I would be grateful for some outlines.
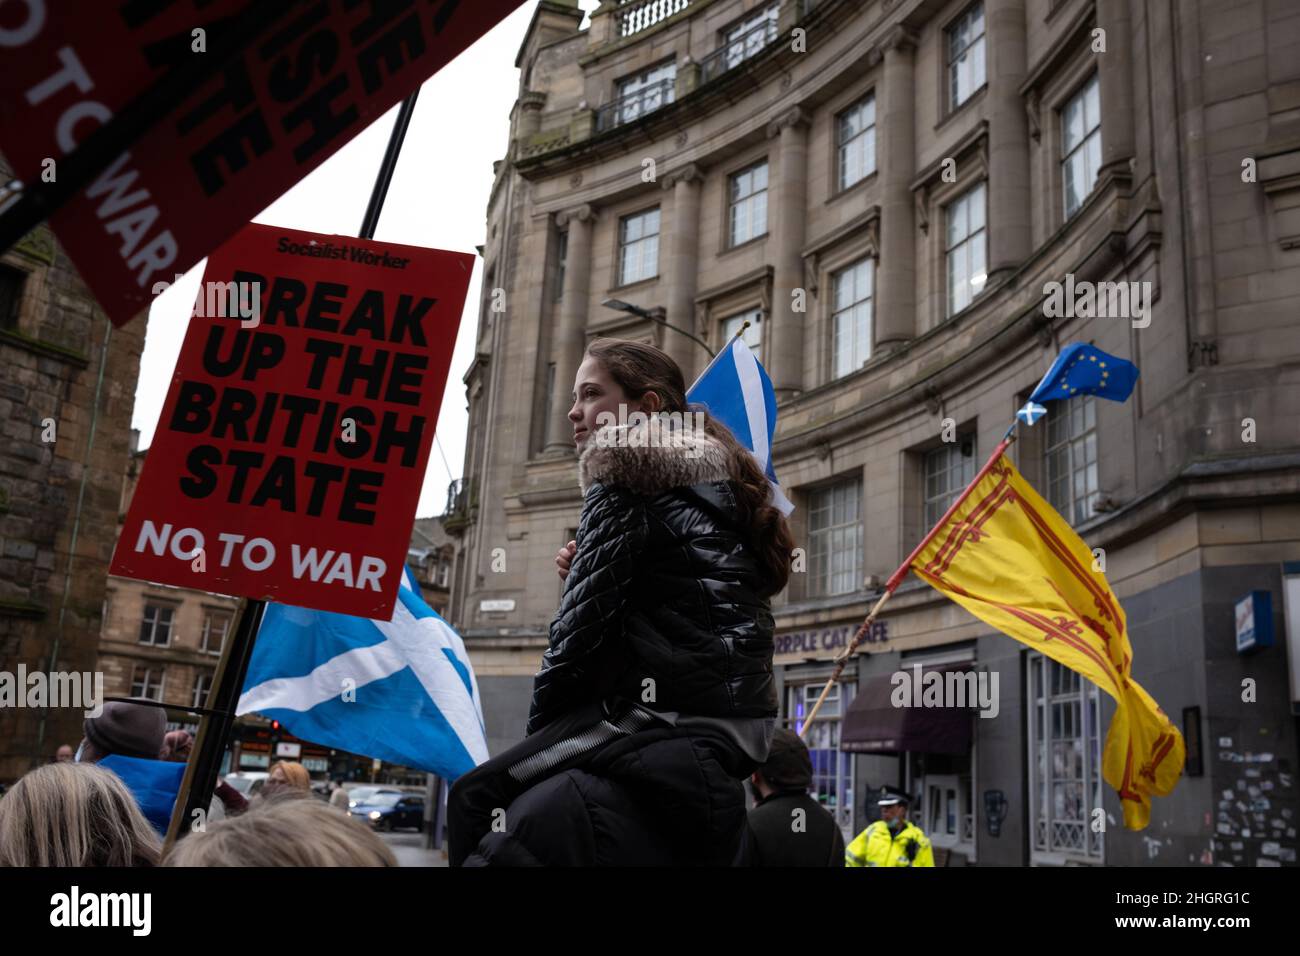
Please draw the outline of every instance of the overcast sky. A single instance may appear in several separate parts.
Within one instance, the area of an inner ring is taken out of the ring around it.
[[[518,71],[513,64],[536,3],[530,0],[423,85],[376,233],[377,240],[472,253],[485,239],[486,205],[492,182],[492,163],[506,155],[510,111],[518,91]],[[395,106],[257,217],[255,222],[329,234],[357,235],[397,110]],[[483,264],[477,258],[464,309],[417,515],[421,517],[442,514],[449,482],[462,475],[467,421],[463,376],[472,358]],[[136,395],[133,426],[141,431],[140,447],[147,448],[153,437],[205,265],[205,259],[159,297],[152,306]],[[579,0],[583,10],[595,8],[598,0]]]

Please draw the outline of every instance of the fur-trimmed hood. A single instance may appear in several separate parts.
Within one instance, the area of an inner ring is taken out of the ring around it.
[[[620,485],[640,495],[654,495],[671,488],[729,479],[727,450],[699,428],[670,428],[653,417],[644,422],[620,425],[607,425],[592,432],[579,458],[579,485],[584,495],[593,483]]]

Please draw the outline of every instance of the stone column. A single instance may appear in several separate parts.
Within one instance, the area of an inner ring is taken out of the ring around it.
[[[561,306],[552,346],[552,360],[556,367],[551,416],[544,453],[573,450],[572,425],[566,416],[572,405],[571,394],[576,373],[584,352],[590,287],[592,241],[596,212],[588,203],[561,213],[557,217],[558,224],[569,228]]]
[[[540,131],[542,110],[546,100],[546,93],[529,90],[523,92],[517,102],[518,115],[517,132],[517,138],[525,139],[536,134]]]
[[[874,351],[908,341],[915,335],[915,249],[914,200],[910,187],[915,174],[914,121],[916,109],[914,99],[914,66],[915,34],[901,26],[896,26],[882,40],[884,62],[881,93],[877,105],[877,136],[881,191],[880,258],[875,280],[875,301],[873,311],[875,338]]]
[[[705,176],[700,168],[693,163],[671,172],[662,180],[662,187],[673,192],[669,228],[666,232],[667,246],[666,251],[666,322],[691,332],[696,332],[694,298],[697,290],[699,217],[701,185]],[[694,342],[674,330],[665,328],[663,332],[664,350],[676,361],[683,372],[688,388],[693,379],[692,370],[698,366],[696,352],[703,356],[703,350]]]
[[[986,61],[988,73],[989,133],[988,209],[989,281],[1018,267],[1029,255],[1031,247],[1029,145],[1027,114],[1019,89],[1025,78],[1027,67],[1025,0],[985,0],[986,32]]]
[[[764,331],[764,339],[770,334],[769,371],[777,400],[781,401],[803,391],[803,348],[807,313],[792,310],[792,291],[805,285],[802,255],[806,234],[807,150],[808,115],[797,105],[771,121],[767,128],[768,138],[779,137],[775,175],[769,177],[769,191],[775,194],[770,206],[775,212],[771,230],[775,245],[773,257],[774,274],[770,329]]]
[[[588,32],[588,49],[595,49],[607,43],[617,40],[618,25],[614,11],[617,6],[616,0],[606,0],[590,13],[590,20]]]
[[[1126,172],[1128,161],[1134,154],[1135,148],[1131,51],[1132,13],[1128,0],[1097,0],[1097,25],[1105,31],[1105,51],[1095,54],[1098,64],[1102,143],[1102,171],[1114,165],[1121,165]]]

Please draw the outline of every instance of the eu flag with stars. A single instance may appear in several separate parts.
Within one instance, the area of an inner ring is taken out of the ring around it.
[[[1131,393],[1138,377],[1138,368],[1131,362],[1115,357],[1090,344],[1072,343],[1063,350],[1030,396],[1029,403],[1040,403],[1069,398],[1079,395],[1093,395],[1120,402],[1125,401]]]

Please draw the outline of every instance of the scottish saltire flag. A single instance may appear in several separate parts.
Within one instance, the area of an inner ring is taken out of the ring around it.
[[[710,363],[686,394],[687,402],[704,405],[711,416],[727,426],[739,442],[753,453],[771,486],[775,506],[787,516],[795,509],[783,493],[776,479],[771,457],[771,448],[776,422],[776,403],[774,391],[769,377],[746,343],[738,336],[732,338]]]
[[[1024,422],[1027,425],[1032,426],[1039,419],[1046,414],[1047,410],[1044,406],[1031,401],[1026,403],[1026,405],[1017,412],[1017,419]]]
[[[488,759],[479,690],[461,637],[421,598],[417,583],[407,567],[392,620],[381,621],[272,603],[267,605],[236,714],[255,712],[279,721],[295,736],[320,744],[432,772],[450,781]]]
[[[1072,343],[1063,350],[1030,396],[1028,402],[1017,414],[1018,419],[1031,426],[1046,410],[1041,403],[1089,394],[1120,402],[1125,401],[1131,393],[1138,377],[1138,368],[1132,363],[1109,354],[1089,344]]]

